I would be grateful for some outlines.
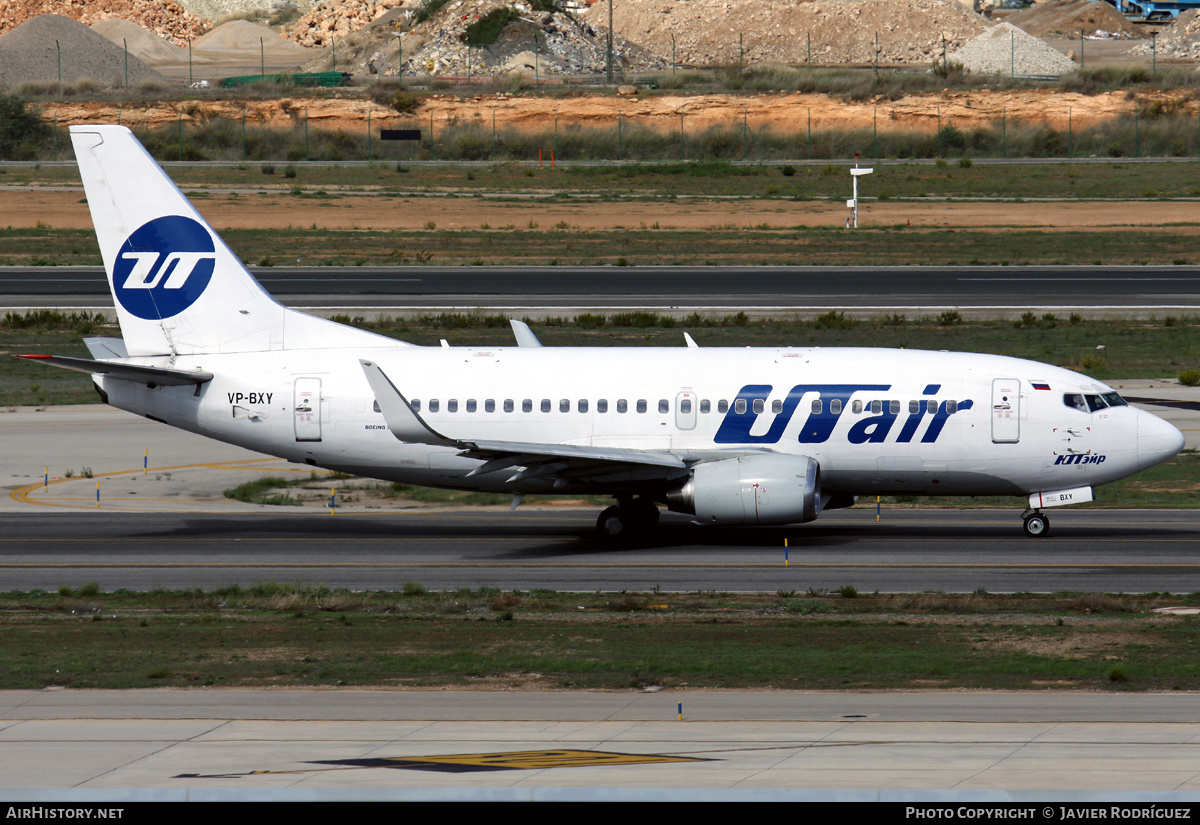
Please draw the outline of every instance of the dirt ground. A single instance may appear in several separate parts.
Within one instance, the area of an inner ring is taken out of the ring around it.
[[[362,131],[370,120],[373,129],[405,122],[442,128],[449,123],[477,121],[490,127],[494,115],[496,127],[537,130],[576,125],[615,128],[619,114],[625,126],[639,125],[666,131],[678,131],[682,112],[685,130],[694,133],[713,126],[738,126],[794,133],[812,129],[878,128],[935,131],[939,123],[964,129],[1001,120],[1045,122],[1065,129],[1069,120],[1077,130],[1112,116],[1130,113],[1140,100],[1124,92],[1091,95],[1045,90],[998,92],[976,90],[907,96],[897,100],[849,102],[821,94],[782,93],[750,95],[728,94],[687,95],[661,94],[640,97],[593,95],[565,98],[530,95],[427,95],[417,114],[402,118],[389,108],[365,98],[292,97],[279,100],[208,100],[121,106],[98,102],[47,104],[42,116],[56,119],[59,125],[118,122],[131,126],[161,126],[180,122],[193,123],[215,118],[245,119],[251,124],[285,128],[302,125],[306,117],[311,127]],[[1167,91],[1149,97],[1183,97]]]
[[[477,228],[486,223],[497,229],[510,225],[525,227],[532,221],[546,229],[563,220],[575,229],[637,229],[657,223],[661,229],[695,229],[769,226],[775,228],[842,224],[848,211],[841,202],[795,202],[787,200],[688,201],[581,202],[577,204],[531,199],[521,202],[424,196],[418,199],[390,198],[354,195],[319,201],[297,197],[282,189],[264,194],[259,187],[236,196],[216,193],[197,202],[198,207],[217,230],[302,227],[420,230],[432,219],[439,230]],[[1141,202],[1136,212],[1136,224],[1126,202],[1075,202],[972,203],[935,201],[926,203],[898,202],[867,203],[860,208],[861,226],[907,224],[922,227],[1024,227],[1048,231],[1095,227],[1129,227],[1141,230],[1196,222],[1197,204],[1189,202]],[[0,226],[29,229],[41,224],[57,229],[90,229],[92,225],[86,205],[81,202],[82,188],[47,190],[0,186]],[[1194,231],[1177,225],[1171,231]]]

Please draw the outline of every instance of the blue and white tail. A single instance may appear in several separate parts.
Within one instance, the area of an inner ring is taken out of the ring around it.
[[[238,352],[325,347],[377,346],[390,340],[287,309],[273,300],[127,128],[113,125],[71,126],[71,137],[126,347],[130,356]]]

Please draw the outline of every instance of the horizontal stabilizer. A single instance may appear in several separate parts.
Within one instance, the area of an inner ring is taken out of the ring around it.
[[[214,377],[212,373],[200,371],[188,371],[153,367],[107,361],[99,361],[74,357],[37,354],[17,356],[74,371],[92,374],[100,374],[117,379],[164,386],[200,385],[211,381]]]

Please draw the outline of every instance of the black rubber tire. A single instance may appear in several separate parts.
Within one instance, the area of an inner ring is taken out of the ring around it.
[[[1040,514],[1031,514],[1024,519],[1024,531],[1027,536],[1034,538],[1038,538],[1047,535],[1050,529],[1050,522],[1047,516]]]

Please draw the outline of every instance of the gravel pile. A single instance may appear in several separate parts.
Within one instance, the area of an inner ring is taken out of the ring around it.
[[[363,29],[336,40],[336,70],[358,74],[397,76],[402,48],[404,75],[473,76],[592,74],[606,71],[606,32],[566,13],[533,10],[523,3],[506,0],[453,0],[428,20],[409,27],[402,8],[391,9]],[[469,48],[463,39],[466,28],[493,10],[511,7],[517,14],[517,19],[507,25],[493,46]],[[614,38],[614,71],[666,70],[668,63],[618,36]],[[332,54],[304,67],[310,71],[331,69]],[[402,45],[399,49],[395,35],[403,26]]]
[[[82,24],[61,15],[42,15],[22,24],[0,38],[0,87],[15,88],[30,82],[54,82],[58,80],[59,55],[61,49],[61,76],[64,84],[76,84],[82,81],[93,82],[103,87],[119,87],[125,84],[125,51]],[[131,54],[128,59],[128,81],[130,86],[152,83],[168,84],[167,79]]]
[[[61,15],[89,26],[101,20],[114,17],[129,20],[178,45],[186,45],[188,39],[200,36],[211,26],[204,19],[189,13],[176,0],[0,0],[0,35],[36,17],[49,14]]]
[[[1077,68],[1073,60],[1019,28],[1008,23],[1000,23],[967,43],[964,47],[948,56],[950,61],[961,63],[968,72],[986,74],[1012,74],[1016,76],[1057,76],[1071,72]]]
[[[118,18],[110,18],[91,25],[91,29],[122,49],[127,46],[130,54],[137,57],[148,65],[155,66],[165,63],[172,63],[186,58],[185,50],[168,42],[155,34],[130,21]]]
[[[286,37],[305,47],[329,46],[335,38],[339,40],[364,28],[392,10],[404,6],[404,0],[320,0],[288,30]],[[410,10],[415,10],[418,4],[414,2],[409,4]]]
[[[815,65],[870,64],[876,60],[876,35],[881,64],[928,65],[941,56],[944,36],[948,50],[955,50],[987,28],[988,22],[983,17],[954,3],[937,0],[819,0],[797,4],[796,0],[636,0],[614,4],[614,31],[670,61],[673,41],[676,60],[682,64],[700,65],[727,64],[732,62],[805,64],[810,56]],[[587,18],[597,24],[607,24],[608,4],[602,1],[592,6]]]
[[[1138,27],[1131,23],[1111,4],[1092,0],[1053,0],[1049,2],[1039,3],[1005,18],[1005,21],[1022,29],[1035,37],[1052,37],[1078,40],[1082,37],[1093,39],[1130,39],[1144,36]]]
[[[1156,48],[1158,57],[1185,58],[1193,58],[1200,57],[1200,10],[1189,10],[1180,14],[1173,23],[1164,30],[1157,39]],[[1152,46],[1148,43],[1134,47],[1133,53],[1148,55],[1152,54]]]
[[[300,14],[307,13],[312,5],[312,0],[177,0],[187,11],[210,21],[215,25],[235,17],[253,13],[265,17],[278,13],[289,5],[297,8]]]

